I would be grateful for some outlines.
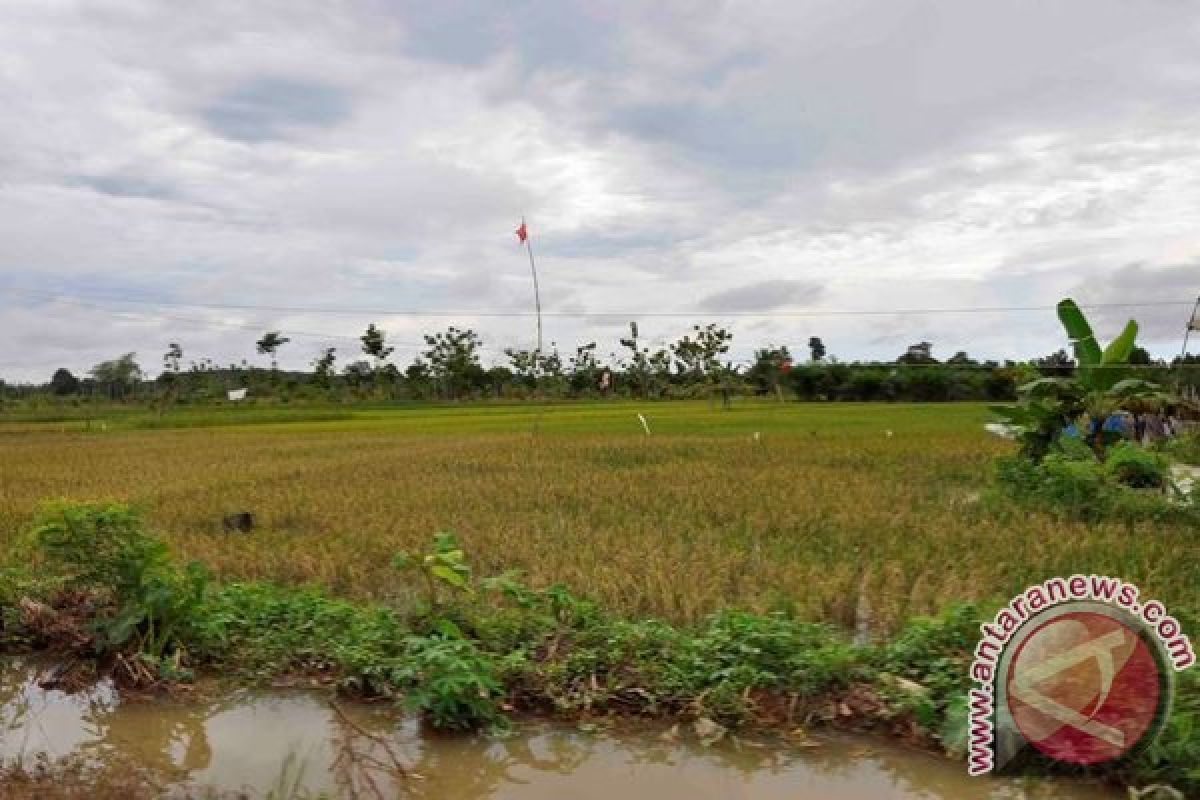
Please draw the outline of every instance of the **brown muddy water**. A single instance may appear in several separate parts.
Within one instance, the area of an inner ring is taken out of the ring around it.
[[[876,738],[816,733],[802,743],[780,739],[726,737],[706,747],[691,730],[621,726],[591,730],[532,722],[519,723],[503,737],[426,735],[412,718],[382,706],[344,705],[335,711],[326,694],[304,690],[237,691],[212,699],[180,701],[122,699],[106,684],[74,695],[39,688],[32,667],[10,665],[0,676],[0,759],[30,761],[42,752],[52,759],[70,756],[98,765],[132,763],[150,771],[179,795],[202,788],[257,797],[370,796],[368,780],[381,787],[381,796],[467,800],[544,800],[618,798],[625,800],[784,800],[888,800],[892,798],[925,798],[929,800],[1017,800],[1021,798],[1117,798],[1119,794],[1094,786],[1038,779],[977,779],[966,776],[964,764]],[[389,767],[389,751],[398,757],[410,775],[399,779]]]

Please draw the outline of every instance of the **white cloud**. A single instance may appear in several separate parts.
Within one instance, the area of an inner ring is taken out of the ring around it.
[[[530,217],[547,308],[585,312],[697,309],[715,297],[705,322],[750,301],[778,308],[781,293],[754,287],[816,286],[787,299],[793,307],[824,309],[1047,305],[1067,291],[1086,300],[1190,298],[1188,265],[1197,263],[1194,210],[1200,205],[1200,118],[1190,106],[1200,69],[1200,13],[1182,3],[1069,2],[1056,4],[807,2],[735,5],[522,3],[220,2],[183,6],[128,0],[84,4],[15,0],[0,8],[0,265],[0,378],[44,379],[60,364],[79,370],[123,350],[138,350],[150,366],[169,340],[223,363],[251,357],[257,328],[301,331],[280,360],[299,367],[327,340],[349,352],[366,322],[378,321],[401,342],[398,358],[411,358],[422,330],[451,321],[480,328],[494,353],[532,339],[532,320],[467,315],[455,320],[189,308],[161,303],[519,311],[529,304],[527,266],[511,232],[520,213]],[[796,344],[817,333],[842,357],[894,357],[910,342],[929,338],[941,351],[1005,357],[1043,353],[1062,344],[1052,314],[903,317],[729,317],[739,356],[767,340]],[[614,317],[548,318],[548,336],[563,345],[594,339],[615,350]],[[1141,313],[1149,345],[1165,355],[1174,349],[1170,308],[1153,307]],[[666,340],[693,320],[645,318],[642,328]],[[91,296],[90,305],[46,300],[45,292]]]

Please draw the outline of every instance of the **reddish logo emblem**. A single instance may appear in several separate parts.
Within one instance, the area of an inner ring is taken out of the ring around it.
[[[1008,712],[1021,735],[1040,752],[1056,760],[1079,764],[1094,764],[1118,758],[1136,748],[1163,719],[1162,707],[1166,698],[1162,668],[1148,644],[1137,631],[1113,616],[1095,611],[1071,611],[1052,618],[1033,629],[1014,653],[1005,677]]]

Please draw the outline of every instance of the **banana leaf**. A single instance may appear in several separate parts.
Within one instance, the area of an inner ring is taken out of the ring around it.
[[[1110,391],[1114,396],[1125,397],[1154,394],[1163,394],[1162,388],[1159,384],[1136,378],[1127,378],[1120,381],[1111,387]]]
[[[1136,321],[1130,319],[1121,334],[1111,342],[1102,354],[1102,364],[1123,364],[1127,362],[1133,351],[1138,328]]]
[[[1070,380],[1066,379],[1050,377],[1040,377],[1017,387],[1018,395],[1022,397],[1039,398],[1050,396],[1056,396],[1069,387]]]
[[[1101,363],[1103,354],[1088,321],[1076,304],[1072,299],[1067,298],[1059,302],[1057,309],[1058,316],[1072,344],[1077,359],[1082,367],[1087,367]]]

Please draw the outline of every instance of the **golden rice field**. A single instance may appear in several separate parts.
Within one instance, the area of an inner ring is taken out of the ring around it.
[[[0,419],[0,529],[10,544],[27,529],[39,502],[52,498],[126,500],[139,506],[182,557],[202,560],[223,577],[315,583],[348,597],[398,600],[408,593],[389,563],[397,549],[421,547],[439,529],[456,532],[480,573],[519,569],[536,585],[560,582],[629,614],[692,620],[719,607],[790,608],[809,617],[853,624],[861,595],[883,628],[960,599],[1002,600],[1029,584],[1061,573],[1100,572],[1130,579],[1189,617],[1200,611],[1200,548],[1194,529],[1078,523],[978,503],[991,458],[1012,446],[981,431],[988,412],[980,405],[743,404],[727,412],[700,402],[501,407],[403,408],[317,414],[246,409],[172,412],[160,421],[126,414],[92,422]],[[223,532],[222,513],[254,511],[260,526],[249,535]],[[653,434],[643,435],[638,412],[645,413]]]

